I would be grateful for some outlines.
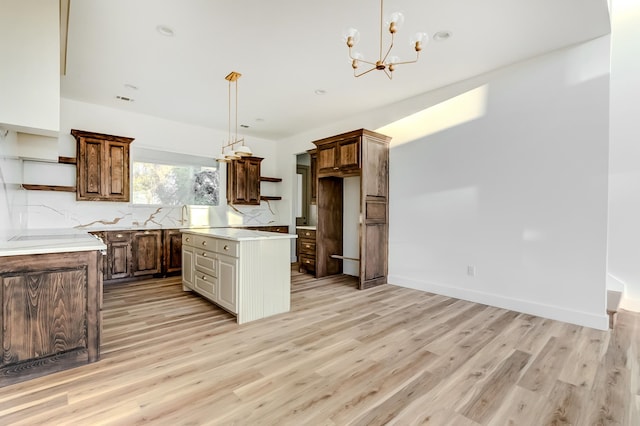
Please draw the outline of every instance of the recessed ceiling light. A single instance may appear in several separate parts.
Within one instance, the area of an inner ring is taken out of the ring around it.
[[[313,92],[317,95],[324,95],[328,92],[326,90],[322,89],[317,89]]]
[[[124,87],[131,90],[138,90],[138,87],[132,84],[127,84],[129,83],[125,84],[124,83]]]
[[[433,36],[433,40],[436,41],[444,41],[448,39],[452,36],[452,33],[450,31],[442,30],[444,31],[439,31],[434,34]]]
[[[160,34],[164,36],[170,37],[174,36],[174,30],[170,27],[166,25],[159,25],[156,27],[156,31]]]

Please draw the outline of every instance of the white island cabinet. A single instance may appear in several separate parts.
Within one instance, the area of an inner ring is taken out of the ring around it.
[[[239,324],[290,311],[290,279],[291,269],[290,262],[291,238],[296,238],[296,235],[233,228],[211,228],[207,229],[182,229],[182,278],[183,290],[195,292],[235,315]]]

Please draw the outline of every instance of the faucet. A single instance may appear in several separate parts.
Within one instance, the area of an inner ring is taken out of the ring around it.
[[[183,225],[184,225],[186,221],[188,224],[189,220],[189,212],[188,207],[186,204],[182,206],[181,211],[181,215],[180,224]],[[185,218],[186,216],[186,220]]]

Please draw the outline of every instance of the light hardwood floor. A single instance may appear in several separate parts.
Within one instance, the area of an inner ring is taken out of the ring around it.
[[[345,275],[316,280],[294,271],[292,275],[292,312],[238,326],[232,316],[197,296],[182,292],[179,277],[112,285],[105,287],[102,356],[100,362],[0,389],[0,424],[49,425],[143,424],[330,425],[426,424],[437,425],[640,425],[639,409],[640,315],[620,311],[614,331],[600,331],[389,285],[363,291],[355,290],[355,280]]]

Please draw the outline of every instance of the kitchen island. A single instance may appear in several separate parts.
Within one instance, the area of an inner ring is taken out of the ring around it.
[[[184,291],[193,291],[235,315],[239,324],[290,311],[290,262],[291,240],[295,235],[236,228],[210,228],[208,229],[182,229],[182,282]]]
[[[0,345],[2,352],[0,363],[0,387],[96,361],[100,358],[102,282],[102,252],[106,247],[102,242],[85,232],[40,230],[29,233],[19,233],[9,240],[0,242],[0,300],[2,304],[0,322]]]

